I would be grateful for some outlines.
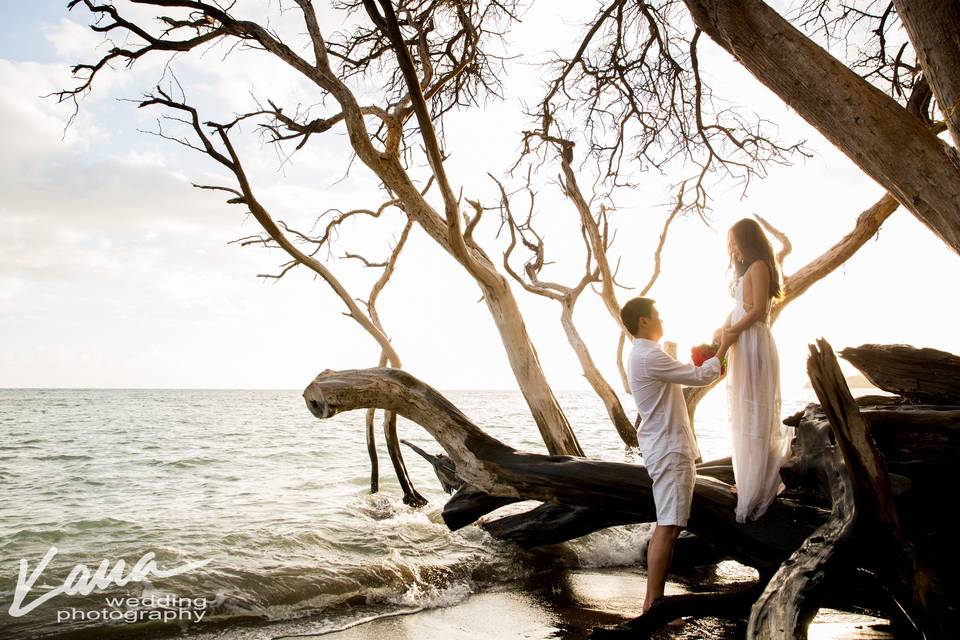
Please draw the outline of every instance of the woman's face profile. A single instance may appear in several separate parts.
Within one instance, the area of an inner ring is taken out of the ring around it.
[[[730,256],[736,261],[741,261],[742,255],[737,244],[735,236],[732,228],[728,232],[728,251]]]

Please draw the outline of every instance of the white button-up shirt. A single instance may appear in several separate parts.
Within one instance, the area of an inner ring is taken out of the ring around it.
[[[639,446],[646,465],[654,462],[669,453],[682,453],[696,460],[700,455],[689,419],[681,385],[692,386],[704,386],[715,380],[721,372],[721,361],[716,357],[710,358],[699,367],[679,362],[664,352],[656,341],[639,338],[634,341],[629,360],[629,379],[631,391],[642,421],[637,433]]]

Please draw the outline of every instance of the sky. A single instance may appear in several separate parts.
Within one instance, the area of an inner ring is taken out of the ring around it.
[[[70,85],[70,64],[93,59],[105,47],[101,36],[88,31],[84,12],[65,13],[63,1],[3,2],[0,35],[0,138],[5,142],[0,160],[0,387],[241,388],[303,388],[320,370],[376,366],[379,351],[372,339],[342,313],[345,308],[328,287],[300,267],[278,281],[257,276],[277,272],[286,258],[276,250],[240,246],[230,241],[259,232],[256,221],[218,194],[192,189],[191,183],[224,183],[224,176],[207,157],[152,135],[159,115],[130,102],[165,77],[166,59],[148,59],[101,76],[69,128],[64,129],[73,109],[45,95]],[[858,214],[882,196],[882,189],[716,46],[702,38],[701,66],[718,94],[778,124],[781,141],[805,140],[811,155],[753,182],[745,196],[735,184],[716,188],[708,225],[694,215],[675,222],[663,256],[663,274],[650,294],[658,301],[668,339],[678,343],[681,355],[708,338],[730,310],[725,236],[731,223],[757,212],[788,233],[795,249],[784,266],[787,274],[821,253],[851,229]],[[790,305],[774,326],[785,394],[804,385],[807,345],[822,335],[838,349],[867,343],[905,343],[960,352],[956,307],[943,284],[956,278],[960,258],[902,207],[849,262]],[[475,283],[420,230],[416,229],[377,308],[406,369],[439,389],[511,389],[516,387],[502,345]],[[551,49],[575,42],[580,16],[531,12],[512,34],[525,53],[510,65],[503,99],[448,118],[448,170],[455,187],[492,205],[497,195],[486,173],[503,176],[515,159],[521,132],[528,124],[521,109],[540,95],[541,62]],[[344,179],[351,157],[341,128],[315,140],[288,163],[249,129],[239,146],[257,189],[275,216],[305,230],[329,208],[376,207],[383,199],[374,176],[357,162]],[[249,108],[253,94],[291,104],[320,102],[315,90],[259,53],[211,51],[177,58],[170,64],[203,114],[223,119]],[[648,174],[637,187],[617,194],[615,255],[621,259],[619,281],[631,287],[645,283],[675,175]],[[556,389],[588,389],[559,323],[559,305],[516,290],[547,377]],[[338,256],[352,250],[376,259],[386,256],[404,223],[395,210],[380,220],[346,225],[326,261],[355,297],[365,298],[375,273]],[[575,210],[549,184],[538,197],[537,228],[545,233],[551,278],[571,284],[580,278],[582,252]],[[577,308],[576,320],[608,380],[615,382],[616,325],[589,291]],[[492,255],[499,256],[504,244],[492,214],[476,233]],[[296,28],[288,14],[275,17],[278,28]],[[247,0],[248,11],[276,3]],[[618,293],[622,302],[634,294],[626,288]],[[324,29],[337,28],[323,12]]]

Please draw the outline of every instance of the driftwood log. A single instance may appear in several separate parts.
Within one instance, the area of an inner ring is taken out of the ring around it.
[[[960,405],[960,357],[943,351],[927,348],[920,349],[905,345],[877,345],[870,344],[855,348],[847,348],[841,351],[840,355],[860,370],[869,381],[879,388],[909,399],[923,402]]]
[[[422,426],[434,437],[454,463],[458,475],[467,484],[449,501],[457,509],[444,511],[444,521],[453,529],[460,528],[509,501],[532,500],[557,504],[556,508],[584,507],[617,515],[615,523],[602,522],[591,530],[628,522],[648,522],[655,519],[650,477],[641,465],[600,461],[568,456],[546,455],[521,452],[486,434],[437,391],[400,369],[375,369],[323,372],[305,389],[304,396],[310,411],[319,418],[327,418],[344,411],[374,407],[394,412]],[[778,501],[769,511],[771,517],[763,522],[737,524],[733,514],[736,499],[727,483],[708,477],[698,477],[695,489],[693,513],[687,529],[723,541],[735,559],[759,568],[774,569],[828,516],[826,510],[784,500]],[[567,539],[589,532],[583,528]],[[457,518],[453,515],[465,512],[470,516]],[[474,509],[474,500],[484,503]]]
[[[746,617],[750,603],[749,638],[803,638],[808,622],[822,605],[877,613],[914,628],[913,635],[931,638],[959,638],[957,580],[958,558],[951,509],[945,507],[944,496],[960,451],[960,404],[918,404],[919,396],[851,398],[830,346],[821,340],[811,351],[809,374],[820,401],[784,421],[795,428],[792,459],[781,473],[788,488],[759,521],[738,525],[733,516],[735,497],[728,492],[732,473],[728,459],[700,464],[689,531],[699,539],[709,561],[731,558],[758,569],[761,580],[750,591],[666,601],[652,613],[606,632],[638,637],[678,616],[702,614]],[[556,544],[607,527],[655,520],[650,478],[641,465],[520,452],[486,434],[441,394],[400,369],[370,369],[321,373],[303,393],[312,414],[323,419],[344,411],[374,407],[398,414],[425,428],[445,451],[437,457],[418,450],[434,466],[446,489],[457,489],[442,511],[445,523],[453,530],[478,522],[495,537],[525,546]],[[531,510],[502,517],[488,516],[504,505],[527,500],[542,502]],[[861,354],[875,347],[858,347]]]
[[[406,440],[400,440],[401,443],[406,445],[430,463],[441,486],[446,493],[451,494],[460,489],[464,484],[463,480],[457,476],[455,466],[449,457],[443,454],[432,455]]]

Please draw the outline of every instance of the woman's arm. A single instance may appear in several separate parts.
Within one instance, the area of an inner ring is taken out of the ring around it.
[[[740,321],[729,326],[727,330],[734,334],[738,334],[748,328],[765,315],[771,274],[766,263],[758,260],[751,265],[744,277],[750,279],[750,305],[749,309]]]
[[[722,339],[722,335],[725,330],[729,329],[733,312],[731,311],[726,318],[721,326],[715,332],[713,336],[713,343],[720,344]]]

